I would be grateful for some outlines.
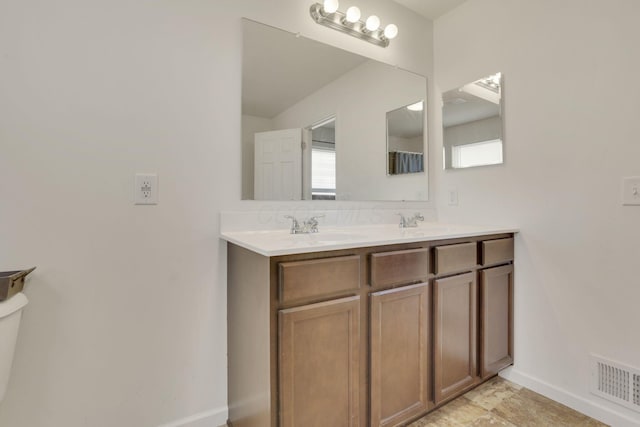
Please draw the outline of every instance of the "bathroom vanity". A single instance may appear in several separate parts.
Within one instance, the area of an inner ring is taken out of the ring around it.
[[[229,417],[231,426],[393,426],[406,424],[490,378],[513,361],[513,229],[422,225],[407,232],[390,225],[340,231],[322,230],[316,235],[290,236],[284,231],[223,233],[222,238],[228,241],[228,309]]]

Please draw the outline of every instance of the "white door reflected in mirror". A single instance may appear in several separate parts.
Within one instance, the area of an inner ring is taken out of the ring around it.
[[[301,200],[302,192],[302,130],[298,128],[256,133],[254,151],[255,155],[254,170],[254,188],[256,200]]]

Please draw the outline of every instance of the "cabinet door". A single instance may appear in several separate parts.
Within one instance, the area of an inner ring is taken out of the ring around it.
[[[370,337],[371,345],[370,359],[371,379],[371,426],[394,426],[427,411],[429,399],[429,315],[430,299],[428,282],[371,294],[371,333]]]
[[[481,293],[481,325],[480,354],[481,376],[485,379],[495,374],[501,369],[513,363],[513,265],[506,265],[481,271],[480,275]]]
[[[476,273],[467,273],[434,281],[434,369],[435,403],[438,404],[447,399],[462,392],[477,381],[477,366],[476,362],[477,354],[477,304]]]
[[[360,346],[360,297],[356,296],[279,311],[279,326],[280,426],[293,427],[358,426],[360,422],[359,416],[360,382],[359,350]]]

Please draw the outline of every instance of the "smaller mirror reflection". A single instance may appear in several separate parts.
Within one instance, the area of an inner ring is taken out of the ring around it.
[[[387,174],[394,175],[424,172],[424,101],[422,100],[411,104],[406,105],[392,111],[387,112],[386,116],[387,128],[387,143],[388,162]]]
[[[503,122],[502,118],[503,90],[503,80],[502,73],[496,73],[453,90],[443,93],[443,137],[444,165],[445,169],[456,169],[488,165],[503,164]]]

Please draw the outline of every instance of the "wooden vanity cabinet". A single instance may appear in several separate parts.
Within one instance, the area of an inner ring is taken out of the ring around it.
[[[500,264],[479,270],[480,296],[480,375],[483,380],[493,376],[500,370],[513,363],[513,277],[514,271],[512,262],[514,257],[513,244],[513,238],[482,241],[481,263],[485,266]]]
[[[370,426],[396,426],[429,410],[430,362],[430,315],[431,291],[429,283],[421,283],[377,292],[371,294],[370,333]]]
[[[434,373],[434,396],[436,405],[460,394],[476,384],[478,380],[477,371],[477,289],[475,272],[466,273],[434,280],[434,359],[433,363]]]
[[[478,305],[476,271],[478,262],[477,241],[454,243],[434,246],[434,271],[436,275],[433,291],[434,307],[434,327],[433,331],[434,359],[433,363],[434,375],[434,404],[438,405],[460,394],[476,384],[478,380],[477,368],[478,356],[477,336],[478,330]]]
[[[360,296],[353,296],[279,311],[279,409],[280,423],[281,427],[310,426],[324,427],[328,425],[356,427],[361,425],[359,405],[360,393]]]
[[[490,236],[267,257],[230,243],[228,247],[228,301],[229,425],[233,427],[319,426],[346,427],[404,425],[471,388],[512,361],[513,269],[507,234]]]
[[[364,396],[364,369],[366,362],[362,346],[365,337],[361,318],[362,256],[358,254],[340,254],[335,256],[324,256],[314,259],[291,260],[284,258],[278,261],[278,335],[277,339],[279,387],[278,391],[279,423],[280,427],[311,426],[323,427],[327,425],[351,427],[361,426],[361,401]]]
[[[369,256],[370,272],[370,286],[377,291],[370,293],[369,346],[370,381],[369,386],[370,426],[394,426],[401,425],[416,416],[426,412],[431,407],[430,386],[430,335],[431,321],[430,246],[425,247],[375,252]]]

